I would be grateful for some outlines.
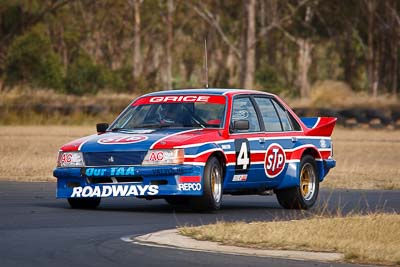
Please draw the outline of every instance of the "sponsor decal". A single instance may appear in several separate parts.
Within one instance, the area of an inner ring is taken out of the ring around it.
[[[227,150],[231,149],[231,145],[229,144],[224,144],[226,145],[221,145],[221,147],[222,149]]]
[[[74,187],[72,193],[70,197],[74,198],[75,197],[122,197],[137,196],[154,195],[158,195],[159,191],[158,185],[142,185],[144,186],[138,185],[105,185],[101,186],[96,186]]]
[[[84,173],[87,177],[102,177],[107,176],[105,177],[112,176],[132,176],[136,173],[134,167],[112,167],[110,168],[87,168]]]
[[[249,112],[246,110],[238,110],[240,111],[235,111],[232,116],[232,119],[235,120],[243,120],[248,118],[249,116]]]
[[[190,95],[186,96],[163,96],[151,97],[149,100],[150,103],[159,103],[164,102],[168,103],[175,102],[208,102],[208,98],[209,100],[210,96],[205,96],[199,95],[197,96]]]
[[[183,191],[200,191],[202,188],[202,186],[200,182],[201,181],[201,177],[199,176],[180,176],[179,180],[178,189],[178,190]]]
[[[79,152],[70,152],[72,153],[66,152],[61,152],[59,155],[58,163],[61,167],[70,166],[79,166],[83,165],[83,161],[82,154]]]
[[[285,165],[286,157],[283,147],[276,143],[272,143],[267,149],[267,151],[265,157],[265,165],[264,163],[265,170],[267,177],[272,178],[273,178],[279,175],[283,170]]]
[[[117,135],[117,136],[102,138],[97,141],[97,143],[102,144],[108,145],[109,144],[129,144],[141,142],[147,140],[148,138],[147,136],[139,135]]]
[[[242,182],[247,180],[247,174],[241,174],[239,175],[234,175],[232,181],[235,182]]]
[[[70,153],[63,153],[61,158],[61,162],[64,163],[70,163],[72,160],[72,156],[74,156]]]
[[[201,181],[201,177],[199,176],[180,176],[179,181],[179,183],[199,183]]]
[[[183,183],[178,185],[178,190],[181,191],[200,191],[202,188],[201,183]]]
[[[149,160],[152,161],[160,161],[164,160],[164,153],[163,151],[159,151],[157,152],[152,152],[149,157]]]
[[[146,104],[150,104],[171,103],[206,103],[225,104],[226,100],[227,99],[223,96],[201,95],[168,95],[164,96],[155,96],[143,97],[134,102],[132,105],[135,106]]]
[[[325,139],[321,139],[320,142],[321,149],[322,148],[327,148],[327,144]]]

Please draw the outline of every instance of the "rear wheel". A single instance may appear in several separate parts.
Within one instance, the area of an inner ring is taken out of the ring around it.
[[[211,157],[207,162],[204,170],[203,181],[203,196],[199,197],[195,197],[191,198],[191,205],[195,210],[205,211],[216,210],[220,208],[222,200],[222,185],[223,173],[221,164],[219,160],[215,157]]]
[[[276,190],[277,199],[281,206],[288,209],[308,209],[312,207],[316,202],[319,191],[319,180],[315,160],[311,155],[305,155],[302,159],[300,163],[300,186],[295,187],[281,190]]]
[[[101,201],[101,198],[69,198],[67,199],[69,204],[72,209],[96,209],[99,205]]]

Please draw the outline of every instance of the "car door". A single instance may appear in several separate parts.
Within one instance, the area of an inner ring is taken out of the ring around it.
[[[259,140],[263,139],[263,133],[260,122],[261,118],[255,107],[254,100],[248,95],[242,95],[233,97],[232,112],[230,123],[231,126],[230,137],[234,141],[235,157],[234,169],[229,169],[234,173],[229,177],[232,177],[230,183],[233,185],[237,185],[243,188],[258,187],[257,183],[260,181],[259,176],[264,174],[264,170],[263,166],[264,158],[260,153],[263,149]],[[233,127],[235,121],[249,121],[249,128],[244,130],[238,130]]]
[[[290,114],[285,109],[274,97],[259,95],[261,96],[254,96],[254,101],[262,119],[261,126],[264,132],[264,141],[263,145],[264,153],[264,175],[262,178],[266,180],[271,187],[280,183],[287,171],[289,166],[289,159],[286,158],[286,154],[293,149],[297,141],[296,132],[299,128],[294,125],[290,118]]]

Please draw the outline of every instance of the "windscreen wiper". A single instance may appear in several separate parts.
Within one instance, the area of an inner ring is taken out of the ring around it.
[[[202,123],[201,119],[197,119],[195,114],[185,105],[182,106],[190,113],[191,117],[191,118],[196,124],[202,128],[206,128],[207,127],[203,124],[205,124],[204,122]]]
[[[115,127],[111,129],[112,132],[116,132],[124,129],[125,128],[119,127]]]
[[[145,125],[140,125],[133,127],[136,128],[165,128],[174,126],[175,125],[167,124],[143,124]]]

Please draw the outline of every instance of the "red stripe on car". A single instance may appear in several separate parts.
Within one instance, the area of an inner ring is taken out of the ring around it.
[[[199,176],[180,176],[179,181],[179,183],[199,183],[201,181],[201,177]]]

